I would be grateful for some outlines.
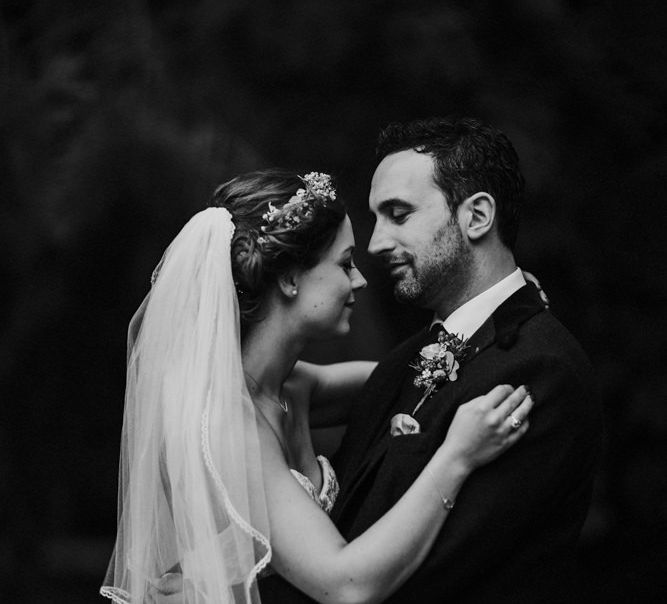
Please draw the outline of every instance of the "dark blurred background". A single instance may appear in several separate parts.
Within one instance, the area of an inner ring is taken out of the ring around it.
[[[663,209],[667,179],[667,14],[664,1],[598,2],[580,0],[488,1],[228,0],[155,1],[145,0],[3,0],[0,24],[0,222],[1,244],[0,373],[2,405],[0,428],[0,597],[3,602],[95,602],[115,533],[117,458],[122,417],[127,323],[148,289],[150,274],[165,247],[192,213],[204,206],[215,184],[241,171],[274,165],[335,173],[356,225],[359,248],[365,248],[372,227],[366,208],[377,130],[390,121],[453,113],[478,116],[506,131],[517,147],[528,182],[528,201],[518,251],[521,266],[537,274],[551,299],[553,311],[583,343],[597,370],[607,418],[606,453],[579,551],[589,600],[600,602],[661,601],[667,587],[667,377],[664,370],[667,328],[667,218]],[[310,349],[308,357],[317,361],[378,357],[426,320],[422,313],[395,305],[388,280],[362,253],[357,261],[371,283],[357,306],[352,336]]]

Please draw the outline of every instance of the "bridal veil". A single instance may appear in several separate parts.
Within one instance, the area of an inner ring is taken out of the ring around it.
[[[255,578],[271,558],[266,498],[263,490],[259,443],[254,408],[245,384],[241,360],[239,310],[232,276],[230,248],[234,227],[229,212],[223,208],[209,208],[193,216],[170,245],[155,272],[151,290],[130,323],[128,342],[127,379],[120,459],[117,542],[101,594],[119,603],[143,603],[155,580],[171,569],[183,574],[185,603],[246,603],[259,601]]]

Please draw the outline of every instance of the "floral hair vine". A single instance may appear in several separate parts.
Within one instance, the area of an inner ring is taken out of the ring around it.
[[[261,226],[261,232],[268,234],[278,231],[288,231],[297,229],[302,222],[308,220],[312,215],[315,207],[318,202],[326,207],[327,202],[337,199],[331,176],[325,173],[312,172],[300,177],[306,188],[299,188],[294,195],[281,207],[277,207],[269,202],[269,210],[261,216],[265,224]],[[267,237],[261,236],[257,238],[257,242],[261,244],[267,241]]]

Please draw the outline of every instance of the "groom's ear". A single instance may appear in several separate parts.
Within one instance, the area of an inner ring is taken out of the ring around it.
[[[485,192],[478,192],[465,199],[461,204],[458,210],[459,220],[463,233],[467,235],[468,239],[474,242],[481,240],[493,227],[495,219],[496,209],[496,203],[494,197]]]

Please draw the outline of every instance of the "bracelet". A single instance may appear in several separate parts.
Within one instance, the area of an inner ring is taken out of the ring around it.
[[[454,500],[448,498],[443,495],[440,491],[437,485],[437,481],[428,466],[425,466],[424,470],[428,473],[442,502],[444,509],[448,512],[452,510],[455,504]]]

